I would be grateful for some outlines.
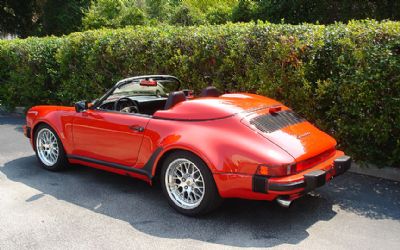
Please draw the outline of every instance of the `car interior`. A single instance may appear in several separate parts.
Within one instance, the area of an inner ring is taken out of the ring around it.
[[[167,79],[159,79],[145,78],[147,79],[134,80],[121,85],[112,92],[102,103],[98,108],[104,110],[109,110],[127,113],[137,113],[141,114],[152,115],[159,110],[167,110],[179,103],[193,97],[193,90],[179,90],[180,83],[175,80]],[[199,97],[216,97],[220,96],[220,92],[213,86],[209,86],[202,90]]]

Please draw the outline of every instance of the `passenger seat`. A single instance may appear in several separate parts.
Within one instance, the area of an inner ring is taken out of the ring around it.
[[[186,97],[183,91],[174,91],[176,92],[171,92],[168,97],[168,98],[164,107],[164,110],[167,110],[171,108],[177,104],[178,103],[186,100]]]

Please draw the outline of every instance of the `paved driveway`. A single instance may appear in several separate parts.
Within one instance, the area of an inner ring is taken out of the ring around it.
[[[227,200],[220,209],[210,215],[200,218],[188,218],[174,212],[167,204],[158,188],[153,188],[141,181],[81,166],[75,166],[61,173],[54,173],[43,170],[38,164],[27,140],[22,132],[23,119],[0,115],[0,249],[75,249],[95,248],[102,249],[147,249],[155,247],[169,249],[192,249],[246,247],[262,248],[267,247],[321,249],[400,249],[400,183],[354,174],[347,173],[325,186],[295,202],[290,209],[281,208],[274,203],[237,200]]]

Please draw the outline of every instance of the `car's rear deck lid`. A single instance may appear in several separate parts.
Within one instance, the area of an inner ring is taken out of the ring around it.
[[[291,110],[284,106],[281,111],[272,113],[262,110],[250,114],[241,120],[245,125],[258,132],[267,139],[279,146],[295,158],[297,163],[298,162],[320,155],[322,153],[332,149],[336,146],[336,141],[330,136],[320,130],[311,124]]]
[[[302,118],[295,113],[291,110],[284,110],[277,113],[273,113],[271,114],[269,113],[257,116],[251,119],[250,120],[250,124],[254,125],[256,128],[263,132],[267,133],[271,133],[277,130],[305,121],[306,120]]]

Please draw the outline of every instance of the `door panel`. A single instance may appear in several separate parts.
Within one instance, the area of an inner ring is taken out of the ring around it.
[[[144,129],[151,118],[149,117],[124,113],[113,112],[98,110],[88,110],[85,112],[77,113],[73,122],[73,140],[74,144],[73,155],[82,156],[91,158],[103,161],[115,163],[127,166],[134,166],[137,160],[143,137]]]

